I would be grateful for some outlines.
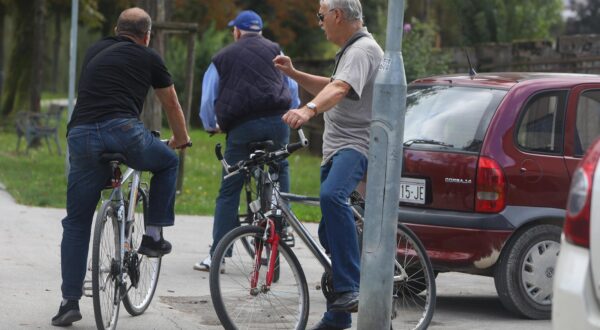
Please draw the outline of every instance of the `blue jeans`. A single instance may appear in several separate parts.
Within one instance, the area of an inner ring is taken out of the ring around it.
[[[333,156],[330,161],[321,167],[321,179],[320,200],[322,216],[318,231],[320,243],[331,256],[333,283],[334,291],[339,293],[359,290],[360,273],[360,255],[354,217],[348,202],[348,198],[365,174],[367,167],[367,159],[364,155],[353,149],[342,149]],[[347,328],[351,325],[351,314],[347,312],[339,312],[329,311],[329,302],[323,318],[326,323],[336,327]]]
[[[248,144],[252,142],[258,142],[266,140],[272,140],[276,147],[281,147],[289,142],[289,127],[282,121],[281,116],[264,117],[248,121],[237,126],[228,132],[226,140],[226,147],[224,157],[229,164],[232,165],[249,157]],[[239,226],[238,210],[240,202],[240,194],[243,187],[244,179],[243,175],[237,174],[222,181],[216,203],[213,230],[213,241],[210,251],[211,257],[221,238],[229,232]],[[284,192],[289,192],[289,178],[288,161],[285,160],[279,163],[279,176],[280,190]],[[223,176],[226,174],[223,170]]]
[[[100,156],[103,152],[121,153],[126,156],[128,166],[138,170],[149,171],[153,173],[150,186],[148,215],[146,225],[171,226],[174,222],[174,205],[178,164],[178,158],[173,150],[152,135],[138,119],[114,119],[97,123],[76,126],[70,129],[67,137],[70,155],[69,157],[70,169],[68,176],[67,199],[67,216],[62,220],[63,232],[61,247],[62,295],[64,299],[77,300],[82,296],[82,288],[86,270],[86,264],[93,217],[101,192],[111,175],[109,164],[99,162]]]

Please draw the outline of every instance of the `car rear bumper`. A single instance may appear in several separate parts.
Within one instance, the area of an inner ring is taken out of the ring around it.
[[[507,231],[499,230],[485,230],[461,228],[407,224],[408,227],[413,230],[426,247],[429,256],[436,270],[445,271],[459,271],[474,274],[478,274],[489,275],[500,255],[501,250],[505,242],[512,233],[512,230]]]
[[[600,329],[600,306],[594,294],[594,289],[591,277],[589,250],[572,244],[565,241],[564,236],[561,240],[561,248],[555,271],[553,291],[552,324],[554,329],[558,330],[567,329]]]
[[[541,219],[548,220],[562,221],[565,210],[535,207],[508,206],[502,212],[493,214],[429,209],[405,206],[400,206],[399,211],[399,221],[404,223],[414,231],[424,244],[435,268],[442,271],[460,271],[468,273],[490,275],[499,257],[504,245],[515,229],[529,222]]]

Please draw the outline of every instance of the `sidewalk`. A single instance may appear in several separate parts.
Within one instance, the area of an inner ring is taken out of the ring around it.
[[[0,183],[0,219],[2,223],[0,238],[3,250],[0,260],[0,329],[58,329],[50,325],[50,319],[56,312],[61,299],[60,286],[60,242],[62,233],[61,220],[67,214],[64,209],[30,207],[17,204]],[[198,216],[177,216],[175,226],[165,229],[165,235],[173,244],[173,252],[164,258],[157,291],[149,309],[139,317],[131,317],[122,306],[117,326],[121,329],[223,329],[212,307],[208,282],[208,274],[191,269],[194,263],[208,254],[212,230],[212,217]],[[320,280],[322,270],[303,245],[299,244],[294,250],[300,259],[309,283],[311,313],[308,326],[318,322],[324,310],[324,299],[320,291],[315,289]],[[72,329],[95,329],[92,298],[82,297],[80,305],[84,319],[75,323]],[[306,224],[310,231],[316,234],[317,224]]]
[[[59,329],[50,325],[50,319],[56,313],[61,299],[60,286],[60,241],[62,233],[61,221],[65,214],[65,209],[40,208],[17,205],[0,183],[0,246],[3,252],[0,256],[0,329]],[[157,290],[149,309],[139,317],[131,317],[121,306],[118,329],[161,329],[204,329],[211,330],[222,329],[212,306],[208,281],[208,273],[194,271],[191,265],[207,255],[212,231],[212,217],[194,216],[177,216],[175,226],[165,230],[165,235],[173,244],[173,252],[164,258]],[[524,330],[547,329],[551,327],[550,321],[523,320],[509,313],[501,305],[495,291],[492,278],[455,273],[448,273],[437,276],[437,301],[434,319],[430,326],[431,330],[500,329]],[[294,250],[304,270],[309,287],[310,305],[309,328],[320,319],[325,309],[325,299],[318,287],[323,270],[305,246],[297,240]],[[79,304],[84,318],[68,329],[96,329],[91,298],[83,297]],[[306,226],[315,237],[317,224],[307,223]],[[356,314],[353,314],[353,329],[357,329]]]

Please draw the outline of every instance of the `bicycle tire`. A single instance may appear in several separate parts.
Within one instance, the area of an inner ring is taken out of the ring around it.
[[[242,246],[245,239],[257,244],[262,253],[266,254],[268,249],[259,247],[270,244],[263,241],[264,228],[252,225],[239,227],[228,233],[219,243],[214,253],[212,265],[209,276],[211,297],[216,313],[224,329],[264,329],[281,328],[305,329],[308,320],[309,304],[308,287],[304,273],[298,260],[291,248],[284,244],[280,244],[277,250],[279,257],[280,278],[278,282],[273,281],[270,288],[266,291],[260,290],[251,293],[250,286],[250,277],[253,271],[255,258],[251,258]],[[259,271],[259,283],[256,288],[263,288],[267,266],[262,266]],[[230,255],[224,265],[225,255]],[[221,273],[221,267],[225,267],[225,272]]]
[[[435,276],[431,262],[423,245],[414,232],[401,223],[397,225],[396,263],[394,275],[400,279],[394,281],[392,312],[392,328],[396,330],[411,329],[426,329],[429,325],[433,316],[435,308],[436,293]]]
[[[132,255],[130,255],[131,261],[135,258],[135,265],[131,265],[132,271],[137,271],[138,278],[136,287],[131,284],[123,300],[123,304],[128,313],[133,316],[137,316],[143,314],[150,304],[156,290],[161,268],[161,264],[162,258],[148,258],[147,256],[138,254],[136,252],[141,243],[145,230],[148,206],[148,195],[145,190],[140,188],[138,195],[138,200],[136,204],[134,220],[131,230],[132,232],[131,247]],[[131,273],[129,277],[131,281]]]
[[[92,289],[94,313],[97,329],[116,329],[119,314],[120,298],[118,274],[120,267],[120,256],[119,229],[118,222],[114,215],[113,204],[111,201],[104,201],[97,216],[94,230],[92,260]]]

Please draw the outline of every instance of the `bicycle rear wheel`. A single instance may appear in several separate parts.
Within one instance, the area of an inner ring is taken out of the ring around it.
[[[228,233],[219,243],[214,253],[210,273],[210,287],[212,301],[216,312],[222,324],[225,329],[304,329],[307,323],[309,307],[308,287],[304,273],[296,257],[291,249],[282,242],[274,252],[269,243],[263,240],[265,229],[257,226],[242,226]],[[279,280],[272,282],[270,287],[266,287],[266,276],[268,267],[258,260],[269,259],[271,253],[279,253]],[[244,241],[253,243],[254,251],[260,251],[260,256],[251,257],[244,247]],[[251,278],[256,266],[259,272],[258,281],[255,290],[251,290]],[[226,266],[226,270],[222,275],[221,268]]]
[[[120,263],[119,228],[118,223],[113,206],[111,201],[105,201],[97,215],[94,232],[93,242],[92,263],[92,288],[94,312],[96,324],[98,329],[115,329],[118,318],[120,302],[119,291]]]
[[[392,328],[396,330],[401,329],[426,329],[431,321],[434,312],[436,293],[435,278],[432,265],[425,249],[418,237],[407,227],[399,222],[397,232],[396,253],[394,277],[392,316]]]
[[[131,225],[131,248],[130,252],[126,254],[126,265],[129,282],[128,286],[128,290],[123,300],[123,304],[128,313],[133,316],[138,316],[145,312],[152,300],[156,289],[161,267],[161,262],[162,258],[149,258],[136,252],[140,245],[145,231],[145,221],[147,213],[148,201],[147,193],[143,189],[139,189],[138,198],[135,209],[134,221]]]

